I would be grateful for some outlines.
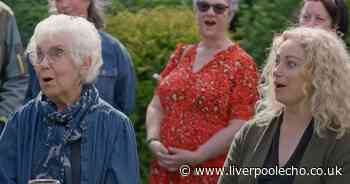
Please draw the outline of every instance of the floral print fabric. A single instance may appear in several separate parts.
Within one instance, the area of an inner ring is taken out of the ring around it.
[[[161,142],[167,147],[175,147],[194,151],[201,145],[205,143],[216,133],[227,126],[230,120],[235,119],[247,120],[253,115],[255,103],[258,97],[257,90],[258,77],[255,63],[252,59],[238,44],[234,44],[223,50],[215,54],[213,59],[206,64],[199,71],[193,72],[192,66],[195,60],[198,45],[187,46],[179,45],[171,57],[167,65],[161,73],[161,78],[156,93],[160,99],[164,114],[161,124],[160,131]],[[165,183],[216,183],[219,176],[195,176],[181,177],[178,172],[170,173],[153,161],[151,165],[151,170],[150,183],[158,184]],[[198,165],[198,167],[222,167],[227,154],[222,155]]]

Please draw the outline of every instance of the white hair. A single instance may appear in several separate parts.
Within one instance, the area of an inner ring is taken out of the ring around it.
[[[76,65],[80,66],[84,61],[86,57],[91,57],[91,65],[88,71],[85,76],[82,76],[82,84],[92,83],[96,78],[103,63],[101,53],[101,42],[100,37],[97,30],[93,24],[84,18],[80,17],[70,16],[61,14],[59,15],[52,15],[39,23],[36,27],[27,49],[27,53],[34,54],[34,58],[36,58],[36,53],[37,45],[41,40],[48,39],[53,39],[55,36],[64,34],[66,36],[71,39],[69,40],[70,44],[70,49],[73,60]]]
[[[228,8],[229,17],[228,22],[230,22],[231,21],[238,10],[239,6],[239,0],[226,0],[227,4],[228,2],[229,8],[228,6],[229,10]],[[193,7],[196,11],[196,4],[198,1],[202,1],[200,0],[193,0]]]

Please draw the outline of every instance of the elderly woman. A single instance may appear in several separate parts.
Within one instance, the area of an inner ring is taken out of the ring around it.
[[[276,183],[290,184],[294,183],[311,184],[348,184],[350,179],[350,113],[350,82],[349,55],[342,40],[332,32],[320,29],[302,28],[294,28],[275,38],[267,63],[263,71],[263,75],[266,80],[261,84],[262,99],[258,102],[257,113],[253,119],[236,134],[225,164],[225,169],[231,174],[220,177],[219,184],[236,184],[240,183],[249,184],[268,184]],[[245,168],[260,168],[244,175],[239,175],[232,172],[234,166],[236,171]]]
[[[348,12],[345,0],[303,0],[303,6],[300,13],[299,18],[299,25],[303,26],[312,27],[318,27],[323,29],[335,31],[340,36],[344,39],[347,33],[348,27]]]
[[[103,62],[96,80],[95,85],[98,90],[100,97],[118,110],[126,114],[130,113],[133,109],[135,98],[135,94],[136,78],[131,59],[127,50],[119,40],[111,35],[103,31],[104,27],[103,12],[103,0],[48,0],[51,13],[57,12],[55,13],[84,17],[95,25],[98,31],[101,41],[101,46]],[[40,87],[38,79],[32,65],[28,65],[29,79],[29,87],[26,96],[26,102],[37,96],[40,91]],[[64,24],[60,26],[65,26]]]
[[[151,164],[150,183],[217,183],[218,175],[192,176],[182,177],[178,171],[181,166],[186,164],[192,167],[222,167],[230,144],[235,133],[254,112],[254,106],[257,99],[257,84],[258,80],[256,66],[251,57],[236,43],[229,39],[226,33],[230,22],[237,8],[237,0],[193,0],[201,40],[198,44],[184,46],[179,44],[162,73],[154,96],[148,107],[146,122],[148,146],[156,158]]]
[[[0,184],[26,184],[30,179],[51,178],[59,180],[63,184],[74,184],[81,183],[92,184],[139,183],[138,160],[135,137],[132,125],[126,116],[101,99],[95,87],[91,84],[95,79],[102,64],[100,39],[98,33],[93,24],[82,18],[63,15],[49,17],[38,24],[32,37],[29,49],[32,58],[31,60],[39,80],[42,92],[17,112],[6,126],[0,141]]]

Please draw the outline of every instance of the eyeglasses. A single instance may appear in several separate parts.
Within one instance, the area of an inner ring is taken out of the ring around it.
[[[44,60],[46,55],[48,57],[49,61],[49,62],[54,63],[59,62],[63,56],[64,56],[67,51],[59,47],[51,47],[46,53],[46,54],[39,49],[38,48],[36,52],[30,52],[29,54],[30,60],[33,65],[37,65],[42,63]]]
[[[211,4],[205,1],[197,1],[196,5],[198,10],[201,12],[206,12],[212,7],[214,12],[216,13],[214,14],[223,14],[225,12],[228,7],[227,5],[219,3]]]

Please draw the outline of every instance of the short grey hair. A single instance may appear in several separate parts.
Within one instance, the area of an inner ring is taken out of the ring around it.
[[[74,63],[78,66],[84,63],[84,58],[89,57],[91,58],[91,65],[87,72],[85,76],[81,76],[82,84],[88,84],[93,82],[96,78],[99,73],[99,70],[103,63],[101,53],[101,40],[97,30],[93,24],[85,19],[85,18],[60,14],[61,15],[52,15],[39,23],[37,25],[35,29],[26,52],[32,54],[33,58],[37,58],[36,56],[37,44],[41,41],[45,39],[51,39],[55,37],[55,35],[65,34],[71,38],[70,42],[71,42],[69,50],[73,59]]]
[[[228,14],[229,12],[229,17],[228,22],[232,22],[231,21],[235,15],[239,8],[239,0],[226,0],[227,4],[228,2],[229,7],[228,11],[229,10]],[[196,11],[197,11],[196,4],[199,1],[203,1],[201,0],[192,0],[193,2],[193,7],[195,10]]]

